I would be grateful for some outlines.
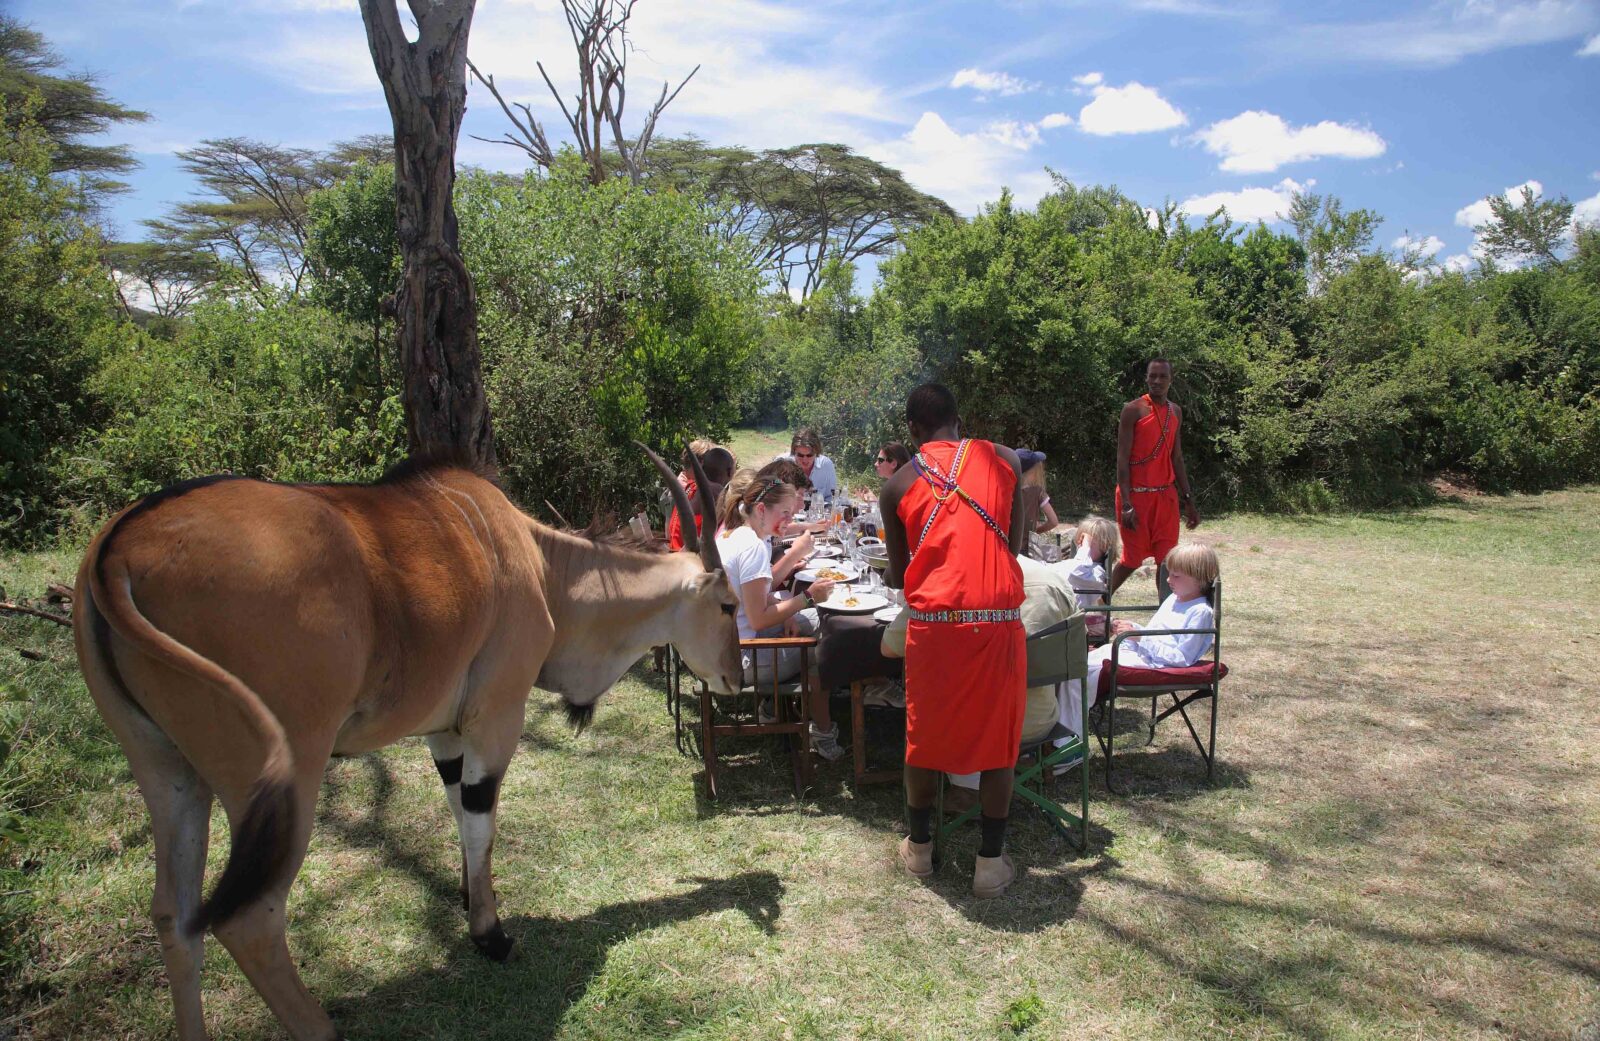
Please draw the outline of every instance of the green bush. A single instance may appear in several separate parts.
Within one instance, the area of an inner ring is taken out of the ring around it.
[[[396,394],[382,396],[365,382],[370,349],[364,330],[317,307],[285,300],[263,308],[252,302],[216,300],[196,308],[191,321],[171,341],[143,335],[107,354],[89,386],[108,404],[112,418],[82,441],[59,466],[65,492],[72,503],[91,508],[116,508],[135,497],[191,476],[222,472],[286,481],[371,480],[404,454],[403,410]]]
[[[695,435],[725,436],[760,328],[758,275],[743,241],[726,242],[707,233],[703,205],[692,196],[675,193],[649,194],[621,179],[592,187],[570,156],[545,177],[518,179],[472,172],[458,182],[457,201],[464,257],[476,280],[485,370],[504,482],[511,493],[533,508],[547,501],[575,523],[601,512],[656,502],[660,479],[631,441],[640,440],[674,456]]]
[[[99,258],[101,244],[97,233],[84,222],[71,190],[51,177],[52,144],[46,134],[26,118],[9,121],[0,100],[0,338],[5,360],[0,370],[0,539],[11,544],[37,538],[55,521],[57,500],[51,468],[63,445],[96,419],[98,406],[88,380],[98,354],[113,345],[124,330],[114,318],[114,287]]]

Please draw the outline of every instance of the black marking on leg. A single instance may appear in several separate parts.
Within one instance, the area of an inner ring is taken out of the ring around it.
[[[463,768],[464,756],[459,756],[446,760],[434,759],[434,764],[443,784],[447,787],[460,783]]]
[[[477,782],[462,785],[461,790],[462,807],[466,812],[477,813],[487,813],[493,811],[496,801],[499,778],[495,776],[487,776]]]
[[[473,936],[472,941],[480,953],[497,962],[503,962],[507,960],[514,946],[514,940],[505,933],[498,921],[489,932],[482,936]]]

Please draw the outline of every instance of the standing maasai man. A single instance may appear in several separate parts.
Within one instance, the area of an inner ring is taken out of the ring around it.
[[[1018,560],[1027,536],[1018,457],[1007,447],[959,437],[955,396],[943,386],[928,383],[911,392],[905,417],[918,454],[886,482],[880,499],[888,557],[887,583],[904,590],[909,618],[905,659],[907,722],[905,783],[910,832],[900,846],[900,861],[913,876],[925,877],[933,872],[931,820],[939,772],[980,773],[982,836],[973,882],[976,897],[1000,896],[1016,874],[1003,848],[1025,702],[1026,678],[1025,634],[1019,615],[1024,592]]]
[[[1158,564],[1157,589],[1163,599],[1167,594],[1164,561],[1178,542],[1180,505],[1191,530],[1201,522],[1193,500],[1181,450],[1182,409],[1167,399],[1172,377],[1170,362],[1159,358],[1150,361],[1145,369],[1148,393],[1123,405],[1118,433],[1116,511],[1120,527],[1121,553],[1111,576],[1110,589],[1114,591],[1151,556]]]

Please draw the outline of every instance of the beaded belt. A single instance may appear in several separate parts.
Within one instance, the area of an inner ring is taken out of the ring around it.
[[[923,611],[908,609],[911,620],[922,622],[953,623],[959,624],[1019,621],[1021,617],[1020,607],[1012,609],[985,609],[963,610]]]
[[[1132,493],[1152,493],[1164,491],[1171,487],[1171,483],[1159,486],[1151,487],[1132,487]]]

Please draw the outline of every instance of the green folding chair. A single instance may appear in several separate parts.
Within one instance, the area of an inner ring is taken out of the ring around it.
[[[1088,751],[1086,735],[1074,734],[1057,721],[1045,734],[1024,739],[1019,749],[1018,767],[1013,794],[1033,806],[1053,829],[1081,852],[1087,852],[1088,802],[1088,774],[1087,761],[1078,770],[1078,812],[1072,812],[1053,797],[1056,787],[1055,768],[1075,758],[1085,759]],[[1076,679],[1082,704],[1082,719],[1088,720],[1088,700],[1084,682],[1087,674],[1087,649],[1084,614],[1079,611],[1027,637],[1028,686],[1033,687],[1059,684]],[[978,804],[945,823],[944,814],[945,775],[941,772],[936,799],[935,863],[942,863],[943,843],[961,826],[981,812]],[[1058,748],[1057,740],[1070,739]]]

